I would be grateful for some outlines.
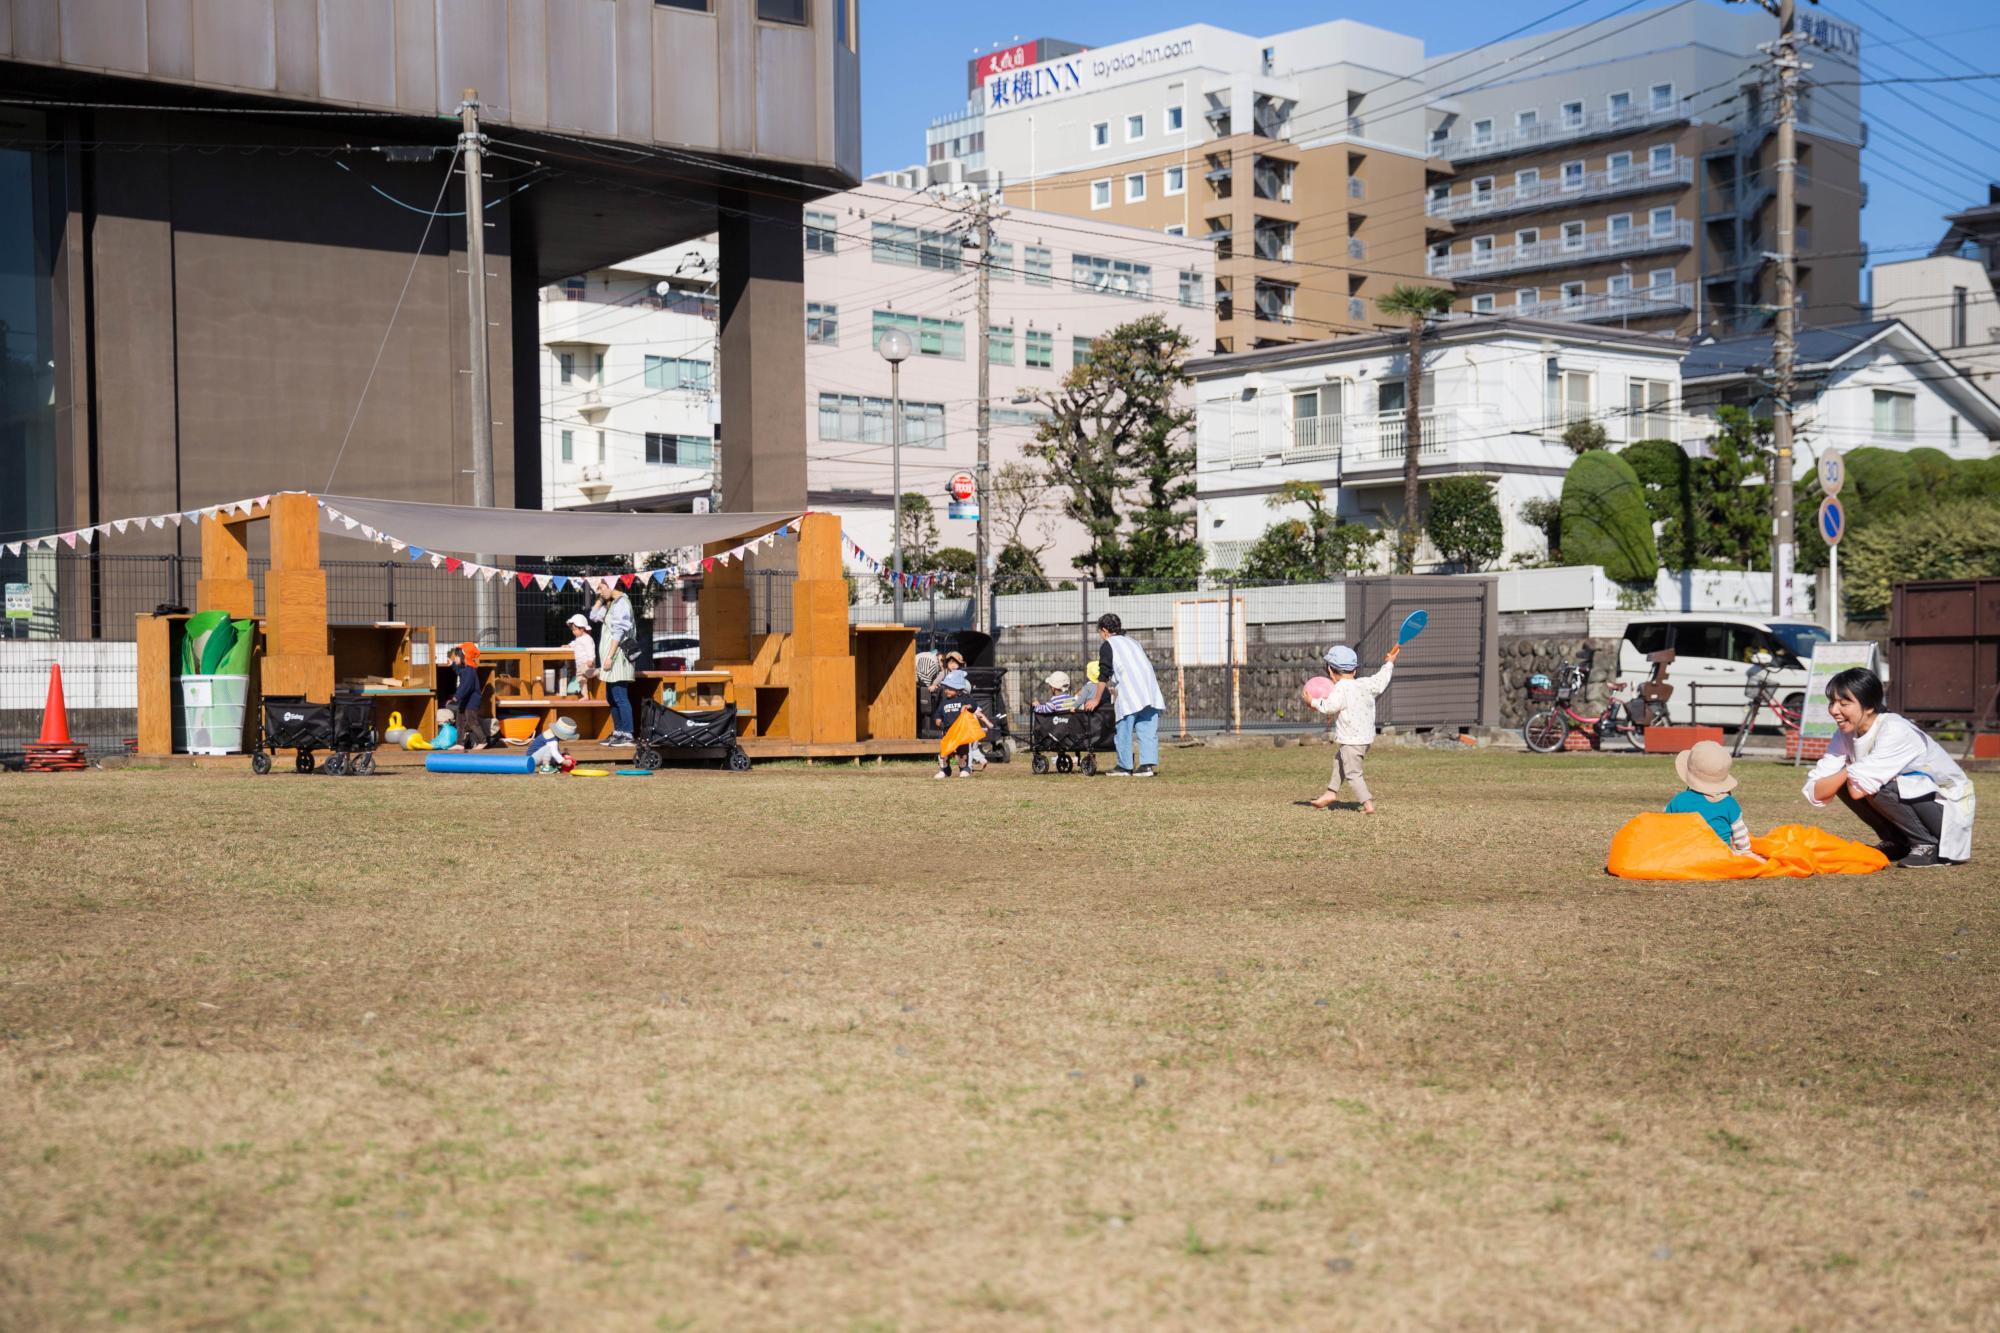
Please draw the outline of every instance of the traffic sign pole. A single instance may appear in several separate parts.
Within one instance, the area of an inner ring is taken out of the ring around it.
[[[1827,629],[1837,642],[1842,638],[1842,629],[1838,561],[1838,547],[1844,534],[1845,523],[1844,507],[1836,495],[1842,480],[1838,453],[1831,454],[1834,466],[1830,475],[1823,457],[1821,464],[1821,478],[1823,483],[1831,482],[1832,492],[1822,501],[1817,518],[1818,531],[1829,547]]]

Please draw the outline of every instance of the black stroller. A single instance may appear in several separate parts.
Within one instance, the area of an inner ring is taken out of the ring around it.
[[[749,772],[752,762],[738,741],[736,724],[737,708],[732,704],[716,710],[682,712],[648,699],[644,702],[635,760],[636,767],[650,771],[661,767],[664,751],[688,752],[689,757],[720,757],[723,767],[733,772]]]
[[[951,644],[965,659],[970,701],[994,723],[981,747],[985,757],[992,762],[1009,762],[1016,748],[1005,698],[1008,668],[996,666],[993,636],[967,629],[952,637]],[[938,723],[936,713],[938,697],[930,688],[938,677],[936,658],[931,663],[919,663],[918,721],[917,734],[920,739],[940,739],[944,730]],[[933,670],[927,680],[924,668],[928,665]]]
[[[1037,712],[1031,713],[1030,740],[1032,752],[1031,769],[1036,774],[1079,771],[1092,776],[1097,770],[1095,754],[1113,750],[1113,712],[1106,706],[1085,711]]]
[[[373,726],[373,702],[363,695],[337,692],[331,704],[313,704],[298,696],[266,696],[262,701],[261,728],[251,750],[252,771],[262,776],[272,770],[272,751],[285,748],[295,749],[295,770],[301,774],[316,771],[315,750],[332,751],[318,771],[328,775],[371,775],[375,770],[374,750],[378,741]]]

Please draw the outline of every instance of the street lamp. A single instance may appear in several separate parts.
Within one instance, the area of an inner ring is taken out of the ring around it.
[[[893,600],[895,623],[903,623],[903,543],[900,509],[902,491],[900,477],[901,419],[900,386],[900,367],[915,351],[910,335],[898,329],[890,329],[877,340],[876,350],[891,367],[892,395],[891,434],[892,469],[892,488]]]

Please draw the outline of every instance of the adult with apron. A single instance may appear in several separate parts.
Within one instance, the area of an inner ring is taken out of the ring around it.
[[[1108,612],[1098,622],[1101,640],[1098,662],[1101,679],[1111,686],[1114,706],[1114,743],[1118,764],[1111,777],[1152,777],[1157,775],[1159,718],[1164,708],[1164,697],[1144,648],[1123,632],[1120,617]]]
[[[1933,738],[1902,716],[1882,711],[1884,693],[1881,681],[1870,671],[1855,667],[1836,674],[1828,683],[1827,694],[1837,733],[1807,779],[1803,794],[1812,805],[1824,806],[1837,797],[1880,838],[1878,848],[1904,868],[1926,868],[1969,861],[1975,803],[1972,785],[1962,769]]]
[[[637,651],[636,621],[629,598],[616,582],[607,581],[600,588],[587,618],[602,625],[598,654],[597,676],[605,683],[606,696],[612,712],[612,730],[603,743],[612,746],[629,746],[635,743],[631,688],[636,676],[635,656]]]

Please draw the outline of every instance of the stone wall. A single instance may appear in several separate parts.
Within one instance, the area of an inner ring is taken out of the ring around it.
[[[1578,713],[1594,718],[1610,698],[1610,682],[1617,677],[1619,638],[1592,638],[1577,634],[1560,635],[1503,635],[1501,641],[1501,718],[1503,725],[1518,726],[1525,722],[1528,713],[1538,707],[1529,702],[1527,684],[1529,677],[1540,672],[1555,682],[1560,666],[1578,659],[1587,645],[1596,648],[1595,662],[1582,694],[1571,701]]]

